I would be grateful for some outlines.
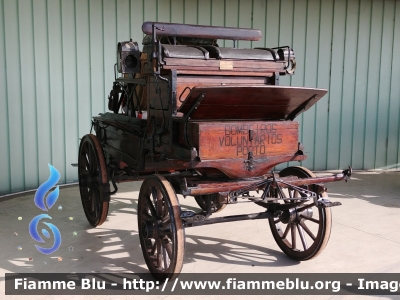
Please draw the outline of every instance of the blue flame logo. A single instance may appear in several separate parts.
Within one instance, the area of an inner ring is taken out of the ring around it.
[[[44,211],[47,211],[51,209],[57,200],[59,195],[59,186],[56,186],[56,188],[48,194],[46,200],[45,199],[46,193],[58,182],[60,178],[60,174],[56,168],[49,164],[48,164],[50,171],[50,175],[48,180],[41,185],[40,185],[35,194],[34,201],[35,205],[40,209]],[[51,231],[54,238],[54,242],[52,248],[44,248],[40,246],[36,245],[35,246],[41,253],[47,255],[52,253],[56,251],[60,246],[62,241],[60,232],[58,228],[51,223],[43,222]],[[45,218],[48,219],[53,219],[47,214],[40,214],[32,219],[29,225],[29,232],[32,238],[36,241],[40,243],[45,243],[45,242],[38,232],[38,225],[40,220]],[[50,235],[47,229],[42,229],[42,233],[46,238],[50,238]]]

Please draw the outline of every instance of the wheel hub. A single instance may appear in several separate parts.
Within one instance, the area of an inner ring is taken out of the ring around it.
[[[279,219],[282,223],[286,224],[291,223],[293,223],[296,218],[296,210],[293,208],[291,208],[291,209],[283,211],[284,212],[280,215]]]
[[[159,230],[158,231],[158,226],[157,222],[155,225],[152,221],[149,220],[147,220],[142,222],[142,234],[144,238],[152,238],[157,239]]]
[[[300,215],[308,218],[312,218],[313,216],[313,210],[312,208],[308,208],[308,209],[302,211],[298,213]]]

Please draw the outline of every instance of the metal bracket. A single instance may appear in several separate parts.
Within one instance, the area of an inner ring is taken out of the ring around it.
[[[339,202],[331,202],[329,199],[325,198],[321,198],[317,200],[317,202],[316,206],[322,208],[337,206],[343,205]]]
[[[185,122],[190,119],[190,115],[194,112],[193,111],[197,109],[205,97],[205,93],[201,93],[197,98],[194,103],[193,105],[190,109],[185,115],[182,120],[183,121]]]
[[[118,187],[117,187],[114,175],[114,171],[113,169],[111,176],[111,181],[114,188],[114,191],[111,192],[110,190],[108,193],[108,195],[113,195],[117,193],[118,191]]]
[[[180,183],[181,194],[182,193],[186,198],[186,193],[184,192],[187,192],[188,188],[186,177],[183,177],[183,179]]]
[[[294,120],[296,116],[300,114],[302,110],[304,110],[311,101],[312,100],[316,98],[317,94],[316,94],[312,96],[301,105],[291,112],[286,118],[286,120]]]
[[[250,129],[249,132],[249,141],[253,141],[254,137],[254,130]]]
[[[153,74],[160,74],[160,68],[162,59],[161,58],[161,44],[159,40],[157,40],[156,31],[157,30],[164,31],[164,29],[157,27],[155,23],[153,23],[152,26],[152,30],[153,50],[152,54],[153,66]]]
[[[343,171],[342,172],[343,176],[344,174],[345,179],[344,179],[347,184],[347,182],[351,177],[352,173],[352,169],[351,166],[348,166],[348,169],[347,169]]]
[[[253,153],[254,152],[250,151],[248,153],[248,159],[244,161],[245,167],[247,171],[250,171],[254,169],[254,164]]]
[[[298,142],[298,149],[296,154],[300,155],[304,155],[304,147],[302,143],[300,142]]]

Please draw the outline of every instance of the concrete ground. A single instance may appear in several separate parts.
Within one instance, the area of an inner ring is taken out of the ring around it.
[[[272,237],[267,220],[244,221],[211,225],[186,229],[186,251],[182,273],[359,273],[400,273],[400,172],[355,172],[349,183],[339,182],[327,184],[331,201],[342,201],[342,206],[332,208],[333,216],[332,233],[328,244],[323,253],[313,260],[302,262],[293,261],[280,250]],[[147,273],[148,269],[144,261],[139,243],[136,212],[138,195],[141,182],[119,184],[120,191],[112,197],[108,219],[101,227],[93,229],[88,223],[82,208],[78,189],[76,185],[60,189],[60,197],[50,213],[53,222],[60,229],[62,237],[61,247],[52,255],[47,256],[40,253],[34,247],[35,242],[29,235],[28,226],[33,217],[42,213],[33,203],[34,193],[0,199],[0,299],[22,299],[22,296],[4,296],[4,273],[8,273],[117,272]],[[218,216],[260,211],[259,207],[251,203],[229,205]],[[46,299],[114,299],[137,298],[154,299],[158,296],[46,296]],[[179,199],[183,208],[194,210],[198,208],[193,198]],[[320,298],[326,299],[335,298],[366,298],[361,296],[302,296],[297,298],[305,299]],[[187,299],[205,297],[203,296],[161,296],[170,299]],[[228,297],[242,300],[242,296],[206,296],[210,299]],[[29,299],[43,299],[43,296],[29,296]],[[293,295],[279,298],[293,299]],[[254,296],[254,298],[264,298],[267,296]],[[383,296],[379,298],[394,298],[389,296]]]

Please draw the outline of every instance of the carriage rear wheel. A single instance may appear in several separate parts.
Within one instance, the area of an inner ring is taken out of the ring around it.
[[[184,249],[184,230],[180,215],[180,208],[176,194],[171,185],[163,176],[155,175],[144,180],[140,190],[138,204],[138,221],[139,235],[142,251],[147,265],[151,273],[156,279],[163,280],[167,278],[172,279],[179,275],[183,265]]]
[[[284,212],[279,218],[269,219],[270,228],[276,242],[283,252],[293,259],[302,261],[314,258],[322,252],[328,242],[330,236],[332,219],[330,208],[320,208],[312,204],[303,204],[296,208],[290,209]],[[302,178],[316,177],[311,171],[303,167],[288,167],[279,173],[280,177],[291,176],[295,176]],[[283,191],[286,197],[299,197],[298,192],[286,187]],[[312,190],[312,185],[303,187]]]
[[[203,211],[207,211],[207,201],[211,201],[211,213],[216,213],[221,211],[228,205],[225,203],[220,203],[216,200],[218,200],[218,194],[211,194],[209,195],[203,195],[195,196],[195,199],[200,208],[202,208]]]
[[[106,220],[108,212],[110,196],[108,193],[109,189],[106,188],[109,183],[103,150],[97,137],[91,134],[87,134],[82,138],[79,149],[78,166],[79,184],[81,199],[84,211],[88,221],[94,227],[100,226]]]

